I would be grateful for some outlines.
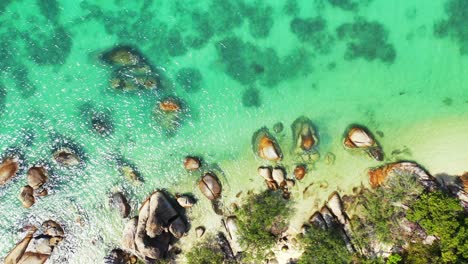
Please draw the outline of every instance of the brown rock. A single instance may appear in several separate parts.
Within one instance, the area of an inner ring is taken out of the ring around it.
[[[19,169],[19,164],[17,160],[12,158],[6,158],[0,165],[0,186],[5,184],[6,183],[14,177],[15,177]]]
[[[21,194],[20,192],[19,198],[25,208],[29,208],[35,203],[34,192],[33,188],[31,186],[27,185],[21,189]]]
[[[273,190],[277,190],[279,186],[278,185],[275,181],[271,180],[270,181],[266,180],[265,179],[266,186],[267,184],[268,189]]]
[[[220,197],[221,196],[222,188],[220,183],[215,175],[210,173],[206,173],[199,182],[198,186],[199,186],[200,191],[210,200],[214,200]]]
[[[54,152],[53,156],[56,162],[66,167],[76,166],[80,164],[81,161],[77,154],[69,148],[61,148]]]
[[[35,190],[39,188],[47,181],[48,177],[47,171],[45,168],[41,167],[33,167],[28,170],[27,175],[28,185],[35,189]]]
[[[131,208],[126,198],[123,193],[119,192],[115,192],[117,193],[112,194],[111,198],[109,199],[109,203],[111,207],[117,209],[119,212],[122,218],[124,218],[128,217]]]
[[[417,164],[412,162],[398,162],[396,163],[391,163],[380,167],[369,169],[368,173],[371,186],[375,188],[383,184],[388,177],[396,175],[407,175],[409,174],[415,176],[418,182],[422,184],[426,189],[433,190],[437,187],[437,183],[434,177],[433,177]]]
[[[275,182],[280,186],[282,186],[284,182],[286,177],[284,169],[281,167],[275,167],[272,172],[272,177]]]
[[[275,145],[274,141],[266,136],[265,136],[261,138],[260,143],[258,147],[258,153],[261,158],[272,161],[276,161],[281,160],[281,157]]]
[[[56,236],[64,236],[64,231],[62,227],[56,222],[52,220],[48,220],[44,222],[43,222],[42,226],[44,230],[44,234],[55,237]]]
[[[271,167],[265,166],[260,166],[258,169],[258,174],[263,178],[268,181],[272,180],[272,174]]]
[[[184,168],[187,170],[191,171],[199,169],[201,165],[200,159],[196,157],[191,157],[189,156],[185,158],[184,163]]]
[[[298,180],[302,180],[305,176],[306,172],[307,174],[306,167],[305,165],[297,165],[294,170],[294,174],[296,179]]]
[[[466,193],[467,191],[468,193],[468,172],[466,172],[461,176],[459,178]]]

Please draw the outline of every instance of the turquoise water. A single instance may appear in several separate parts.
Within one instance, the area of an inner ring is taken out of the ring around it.
[[[259,162],[250,151],[251,135],[261,127],[283,122],[285,129],[283,141],[288,144],[291,121],[302,115],[310,116],[319,132],[319,152],[334,152],[340,165],[349,158],[341,147],[341,138],[345,128],[352,123],[364,124],[374,131],[385,132],[381,142],[391,152],[392,148],[412,147],[411,141],[399,142],[400,133],[412,126],[410,138],[420,138],[414,124],[451,119],[466,124],[468,117],[468,0],[424,1],[346,0],[300,1],[208,1],[57,1],[53,0],[21,1],[2,0],[0,5],[1,136],[0,147],[3,154],[13,150],[24,154],[24,168],[39,163],[49,164],[53,172],[49,185],[49,195],[38,200],[31,209],[23,209],[17,197],[20,187],[26,184],[24,172],[0,189],[0,256],[4,256],[20,236],[19,230],[24,224],[39,223],[48,218],[58,219],[63,223],[69,236],[54,257],[57,263],[78,263],[84,258],[90,263],[99,263],[108,250],[119,244],[123,221],[107,207],[107,197],[113,190],[125,190],[135,208],[155,187],[198,194],[194,184],[198,175],[189,175],[182,169],[181,160],[188,154],[201,155],[208,164],[222,164],[226,194],[247,185]],[[160,83],[155,90],[122,92],[109,87],[113,68],[99,60],[100,55],[117,45],[130,45],[138,49],[160,75]],[[168,96],[180,98],[188,110],[174,135],[168,135],[154,117],[154,109],[160,100]],[[59,168],[52,162],[51,148],[72,141],[84,151],[85,167],[76,169]],[[92,132],[89,115],[83,109],[105,113],[113,126],[113,131],[107,138]],[[137,167],[144,181],[142,186],[134,186],[118,173],[118,159],[125,159]],[[345,171],[336,168],[331,181],[358,184],[360,180],[350,179]],[[347,170],[360,174],[363,168],[378,164],[367,160]],[[418,158],[414,150],[412,155],[386,158]],[[468,134],[467,125],[459,133]]]

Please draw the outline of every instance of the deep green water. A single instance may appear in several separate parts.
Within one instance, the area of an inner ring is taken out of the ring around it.
[[[24,155],[24,168],[39,163],[48,163],[54,174],[49,183],[50,195],[40,200],[30,209],[23,209],[17,196],[25,181],[24,172],[13,181],[0,188],[0,257],[4,256],[19,238],[18,231],[25,224],[38,223],[47,218],[59,219],[66,227],[69,237],[59,249],[56,263],[80,263],[82,248],[89,248],[88,263],[99,263],[106,252],[118,244],[122,221],[107,208],[107,197],[112,190],[124,189],[135,207],[154,188],[171,188],[190,179],[181,166],[181,159],[188,154],[201,154],[209,164],[255,158],[248,150],[252,133],[262,126],[271,126],[280,120],[289,134],[291,122],[300,115],[310,116],[319,131],[322,151],[338,146],[347,124],[360,123],[384,132],[433,119],[456,118],[468,121],[468,0],[425,1],[421,0],[328,0],[234,1],[230,0],[164,1],[112,1],[0,0],[0,121],[0,153],[16,152]],[[157,89],[150,91],[122,92],[113,90],[109,83],[113,69],[99,61],[99,54],[117,45],[130,45],[138,49],[159,73],[161,82]],[[159,100],[168,96],[179,97],[189,110],[174,136],[168,136],[153,116],[153,110]],[[72,170],[57,168],[51,158],[51,150],[56,144],[77,144],[84,154],[86,167]],[[110,136],[103,137],[91,131],[90,116],[83,113],[83,109],[106,113],[114,129]],[[116,161],[122,158],[134,163],[145,181],[144,186],[134,187],[119,174]],[[227,172],[225,181],[229,187],[231,173]],[[75,223],[79,216],[85,226]]]

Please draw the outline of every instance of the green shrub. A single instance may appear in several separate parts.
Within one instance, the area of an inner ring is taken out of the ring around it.
[[[351,259],[351,255],[348,251],[345,243],[339,233],[335,230],[324,230],[316,227],[312,227],[306,233],[301,241],[303,244],[304,252],[299,260],[298,264],[331,264],[350,263]]]
[[[431,245],[427,245],[420,243],[414,243],[409,246],[406,252],[404,260],[404,263],[409,264],[418,264],[437,263],[441,263],[441,255],[440,248],[437,242]]]
[[[390,255],[387,259],[385,263],[388,264],[397,264],[401,262],[402,261],[402,257],[398,254],[394,254]]]
[[[371,191],[365,191],[358,199],[358,211],[351,221],[354,232],[353,241],[358,247],[368,249],[372,239],[379,239],[377,240],[384,243],[401,244],[404,242],[401,236],[401,227],[400,222],[405,215],[405,208],[410,207],[422,192],[424,188],[418,182],[414,174],[402,173],[388,179],[383,186]]]
[[[188,252],[187,252],[185,256],[188,264],[220,264],[224,262],[224,257],[220,249],[213,246],[207,242],[199,244],[194,247]]]
[[[245,260],[254,262],[263,259],[265,252],[271,248],[276,242],[276,230],[281,230],[287,226],[289,218],[292,212],[291,206],[290,202],[284,199],[281,195],[279,191],[270,191],[269,190],[256,194],[250,193],[244,200],[242,206],[238,209],[236,213],[238,220],[238,232],[240,236],[240,243],[245,250]]]
[[[451,197],[440,191],[422,194],[421,196],[413,206],[412,211],[408,212],[407,217],[410,221],[418,222],[424,228],[428,234],[434,235],[440,239],[439,243],[441,252],[441,260],[445,263],[468,263],[468,218],[463,208],[457,199]]]

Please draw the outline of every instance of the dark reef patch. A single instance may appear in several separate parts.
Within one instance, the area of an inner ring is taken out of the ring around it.
[[[244,107],[260,107],[261,105],[261,101],[260,92],[258,89],[251,87],[253,88],[249,88],[243,92],[242,99],[242,103]]]
[[[34,94],[37,88],[35,84],[30,80],[28,68],[24,65],[16,65],[15,67],[11,69],[11,76],[15,82],[16,89],[17,88],[20,92],[21,96],[24,98],[28,98]]]
[[[445,11],[448,17],[445,19],[435,23],[434,26],[434,35],[440,38],[449,37],[458,43],[460,52],[460,54],[464,55],[468,54],[468,0],[449,0],[445,5]]]
[[[55,23],[57,23],[59,18],[60,13],[60,9],[59,4],[56,0],[37,0],[37,4],[42,15],[46,18]]]
[[[340,8],[347,11],[355,11],[358,7],[358,3],[352,0],[328,0],[329,4],[335,7]]]
[[[332,35],[327,31],[327,25],[326,21],[321,17],[305,18],[299,18],[297,17],[291,20],[290,29],[293,34],[302,42],[306,42],[312,45],[315,51],[320,54],[328,53],[334,40]]]
[[[247,18],[248,22],[249,30],[250,34],[255,38],[265,38],[269,35],[274,23],[273,15],[273,11],[274,11],[272,7],[259,2],[255,2],[254,4],[250,5],[246,4],[242,6],[242,11],[243,15]]]
[[[188,50],[186,46],[185,45],[181,32],[176,28],[172,28],[168,33],[167,38],[167,42],[166,46],[169,54],[171,56],[180,56],[185,54]]]
[[[93,104],[89,102],[82,104],[79,108],[81,116],[85,122],[87,127],[94,133],[103,137],[109,136],[109,135],[113,134],[115,128],[114,127],[113,119],[110,111],[106,109],[107,110],[102,110],[92,105]]]
[[[286,0],[286,1],[283,7],[283,12],[287,15],[292,16],[296,16],[299,14],[300,10],[299,5],[297,1],[298,0]]]
[[[390,64],[394,62],[396,57],[396,52],[394,46],[388,42],[388,32],[382,24],[374,21],[370,22],[362,18],[358,18],[353,23],[344,23],[337,28],[337,34],[339,39],[348,41],[344,58],[347,60],[353,60],[358,58],[362,58],[368,61],[380,60],[381,61]]]
[[[202,81],[203,79],[201,74],[199,70],[195,68],[191,68],[187,67],[180,69],[177,73],[176,80],[179,85],[186,91],[189,92],[194,92],[198,91],[201,87]]]
[[[52,31],[47,34],[42,31],[33,31],[31,35],[31,33],[27,33],[23,34],[23,37],[26,41],[26,49],[33,61],[39,65],[60,65],[64,64],[71,51],[72,45],[72,39],[70,35],[63,26],[57,26],[59,27],[54,27]]]
[[[204,47],[207,43],[214,35],[214,29],[210,20],[209,19],[209,14],[206,12],[194,11],[191,15],[192,28],[195,33],[187,35],[185,39],[185,43],[190,47],[197,49]]]
[[[2,15],[2,14],[8,6],[12,1],[13,0],[1,0],[0,3],[0,15]]]
[[[212,16],[210,20],[213,25],[214,29],[216,33],[223,34],[234,29],[235,28],[240,27],[243,23],[243,18],[241,12],[241,1],[233,0],[213,0],[209,8],[208,13]]]
[[[239,38],[234,36],[223,38],[216,46],[219,58],[225,64],[225,71],[228,76],[244,85],[252,84],[258,81],[262,85],[269,87],[274,87],[284,80],[288,80],[295,77],[305,70],[307,62],[303,59],[306,55],[306,51],[302,50],[296,50],[283,58],[279,57],[273,48],[261,48],[249,42],[245,42]]]

